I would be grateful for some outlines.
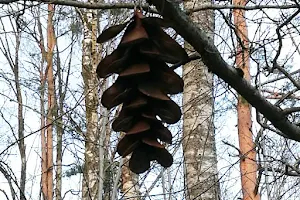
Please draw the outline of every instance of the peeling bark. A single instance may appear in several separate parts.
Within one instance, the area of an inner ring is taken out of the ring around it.
[[[41,119],[40,123],[41,129],[41,150],[42,154],[41,163],[41,189],[42,195],[44,200],[53,200],[53,130],[52,126],[53,120],[53,110],[55,103],[55,96],[53,74],[53,51],[55,46],[54,31],[53,21],[54,9],[54,5],[49,4],[48,7],[47,33],[47,47],[46,49],[43,36],[42,25],[40,20],[38,17],[38,29],[40,37],[39,41],[39,45],[41,52],[42,56],[40,66],[40,82],[41,86],[40,95],[40,101]],[[48,96],[48,111],[46,115],[45,100],[45,96],[46,84],[47,82]],[[46,69],[43,67],[46,61],[47,62]]]
[[[47,34],[47,70],[48,70],[46,75],[47,77],[48,93],[48,108],[46,124],[46,144],[47,160],[46,165],[47,163],[47,173],[46,171],[47,177],[47,189],[46,200],[52,200],[53,198],[53,120],[54,116],[55,98],[54,78],[53,71],[53,53],[55,45],[54,29],[53,20],[53,16],[55,11],[54,9],[54,5],[50,4],[48,6],[48,11]]]

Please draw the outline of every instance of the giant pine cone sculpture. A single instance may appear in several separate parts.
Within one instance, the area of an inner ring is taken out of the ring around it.
[[[102,105],[109,109],[121,104],[123,104],[119,114],[112,124],[112,129],[117,132],[121,131],[127,133],[117,145],[117,152],[124,157],[132,153],[129,163],[130,170],[137,173],[142,173],[150,168],[150,161],[155,160],[164,167],[168,167],[172,165],[173,161],[173,157],[160,142],[171,143],[172,139],[171,133],[162,123],[173,124],[178,122],[181,116],[181,111],[178,105],[170,99],[169,94],[177,94],[183,91],[183,81],[166,63],[176,64],[187,59],[187,55],[184,49],[161,28],[167,26],[163,19],[154,17],[144,17],[141,11],[136,10],[132,19],[124,24],[116,25],[104,30],[97,40],[100,44],[118,35],[124,29],[126,29],[118,47],[109,55],[100,62],[97,69],[97,73],[100,78],[105,78],[113,74],[119,75],[114,84],[103,93],[101,101]],[[160,120],[156,117],[159,116]]]

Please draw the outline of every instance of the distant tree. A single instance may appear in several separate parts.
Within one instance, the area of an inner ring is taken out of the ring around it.
[[[21,167],[19,191],[19,196],[20,200],[25,200],[26,198],[25,194],[26,188],[26,170],[27,166],[26,149],[24,134],[24,123],[23,94],[21,85],[20,80],[21,82],[20,73],[20,60],[19,58],[20,54],[20,50],[22,31],[22,15],[18,15],[14,18],[9,16],[10,25],[12,29],[12,34],[11,34],[14,39],[11,44],[8,38],[8,34],[5,34],[5,37],[0,37],[0,49],[8,64],[10,68],[13,75],[13,82],[9,83],[10,82],[7,78],[8,84],[10,88],[15,96],[18,105],[17,112],[17,119],[18,123],[16,133],[12,128],[11,130],[14,137],[17,141],[21,162]],[[1,27],[5,33],[6,29],[4,23],[4,22],[1,18]],[[8,125],[12,127],[8,119],[4,119],[8,124]],[[1,113],[3,119],[5,114]],[[11,49],[13,44],[15,49]],[[14,195],[13,198],[17,198]]]

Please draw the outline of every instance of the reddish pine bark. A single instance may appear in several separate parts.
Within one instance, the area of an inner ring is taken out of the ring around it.
[[[240,166],[241,179],[243,196],[243,200],[260,200],[260,195],[255,193],[255,188],[257,183],[257,179],[256,175],[257,169],[256,156],[255,145],[253,141],[252,129],[251,110],[251,106],[243,97],[239,95],[237,108],[238,114],[238,131],[240,151],[241,155]],[[237,36],[241,40],[237,40],[238,46],[237,44],[236,66],[240,68],[244,73],[244,78],[250,82],[250,74],[249,69],[250,65],[249,54],[249,46],[248,33],[245,18],[245,10],[233,10],[234,19],[234,23],[237,30]],[[243,0],[233,0],[234,5],[239,5],[244,6],[247,2]],[[238,42],[241,41],[241,43]]]
[[[43,199],[48,200],[53,200],[53,118],[54,114],[53,110],[55,105],[55,96],[53,69],[53,52],[55,45],[54,29],[53,24],[54,7],[51,3],[48,6],[47,38],[47,52],[44,48],[44,41],[41,35],[41,42],[40,46],[43,56],[42,60],[41,65],[43,65],[45,59],[48,64],[43,75],[42,69],[40,74],[41,80],[41,86],[44,87],[45,85],[45,80],[47,81],[48,91],[48,108],[46,122],[45,121],[44,112],[45,114],[44,97],[44,93],[42,90],[41,95],[41,135],[42,157],[42,170],[41,168],[42,174],[41,180]],[[42,32],[40,26],[40,34]]]

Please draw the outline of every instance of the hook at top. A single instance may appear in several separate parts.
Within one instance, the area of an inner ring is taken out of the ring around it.
[[[134,10],[137,11],[142,12],[143,10],[142,4],[142,0],[134,0]]]

